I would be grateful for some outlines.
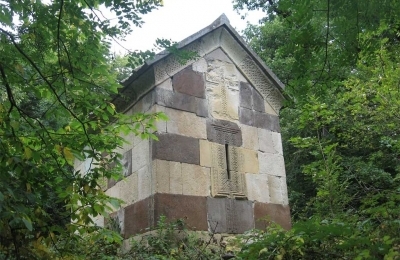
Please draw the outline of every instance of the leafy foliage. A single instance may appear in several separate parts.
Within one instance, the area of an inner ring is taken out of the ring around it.
[[[85,238],[100,244],[103,239],[110,243],[117,242],[122,239],[114,233],[92,227],[94,217],[119,206],[119,201],[106,196],[100,187],[101,179],[116,177],[120,171],[120,156],[115,150],[124,143],[121,134],[132,132],[145,138],[153,137],[154,121],[166,118],[161,114],[137,114],[130,116],[119,113],[109,101],[111,96],[118,94],[119,83],[109,61],[111,56],[109,52],[110,41],[129,33],[131,25],[140,26],[142,22],[140,17],[159,6],[159,1],[112,1],[108,0],[94,1],[89,0],[75,1],[26,1],[0,1],[0,87],[1,91],[0,120],[0,256],[9,259],[41,259],[61,257],[87,259],[74,249]],[[118,18],[115,24],[103,17],[98,9],[102,5],[115,12]],[[88,160],[90,167],[83,172],[73,170],[73,163],[78,160]],[[112,164],[118,165],[111,169]]]

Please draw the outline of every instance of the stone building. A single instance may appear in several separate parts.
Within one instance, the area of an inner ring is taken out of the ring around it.
[[[290,228],[290,212],[288,201],[285,172],[278,115],[284,99],[282,92],[284,86],[272,72],[246,44],[231,26],[226,16],[222,15],[212,24],[179,43],[180,48],[197,52],[198,57],[183,64],[174,56],[165,52],[145,64],[123,83],[122,95],[113,101],[119,110],[128,114],[138,112],[165,112],[170,121],[157,123],[159,141],[143,140],[134,136],[127,136],[129,143],[122,148],[125,179],[118,182],[108,181],[106,194],[125,200],[123,207],[117,213],[124,238],[145,232],[147,228],[154,226],[160,216],[164,215],[170,219],[182,218],[191,230],[210,230],[219,233],[240,233],[255,228],[264,228],[266,224],[260,218],[267,217],[286,228]]]

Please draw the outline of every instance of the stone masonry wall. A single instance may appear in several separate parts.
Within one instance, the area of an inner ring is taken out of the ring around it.
[[[145,232],[147,228],[154,226],[160,215],[165,215],[169,218],[183,218],[189,227],[195,230],[210,230],[220,233],[241,233],[252,228],[262,228],[266,225],[260,218],[267,216],[286,228],[290,228],[290,212],[288,203],[285,172],[278,115],[276,111],[260,94],[242,74],[222,49],[218,48],[160,83],[148,93],[131,109],[126,113],[145,112],[163,112],[169,117],[169,121],[157,123],[159,141],[142,140],[132,135],[124,137],[130,142],[122,148],[125,179],[117,182],[109,180],[105,188],[108,195],[120,198],[126,202],[121,209],[113,214],[118,216],[123,234],[127,238],[135,234]]]

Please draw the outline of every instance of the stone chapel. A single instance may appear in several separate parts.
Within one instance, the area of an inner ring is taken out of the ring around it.
[[[180,42],[179,48],[196,52],[199,56],[183,64],[174,56],[164,51],[134,72],[123,84],[120,96],[114,98],[113,102],[119,110],[125,113],[146,112],[164,112],[169,118],[168,122],[157,122],[157,134],[159,141],[143,140],[134,136],[127,136],[129,143],[122,148],[124,171],[124,179],[117,182],[109,180],[105,188],[107,194],[125,201],[124,207],[114,213],[118,218],[122,234],[126,238],[145,232],[156,224],[160,216],[164,215],[169,219],[183,219],[190,230],[237,234],[255,228],[265,228],[266,222],[261,219],[266,217],[287,229],[291,226],[283,155],[278,114],[284,100],[282,92],[284,86],[274,74],[246,44],[230,24],[226,16],[222,15],[212,24]],[[77,169],[85,170],[84,162]],[[98,224],[103,225],[105,220],[98,219]]]

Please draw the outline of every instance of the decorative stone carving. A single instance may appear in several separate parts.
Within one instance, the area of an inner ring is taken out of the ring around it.
[[[211,180],[212,196],[217,197],[245,198],[246,198],[245,185],[245,181],[244,176],[240,168],[241,156],[239,148],[232,146],[213,143],[212,146],[212,167],[211,172],[212,176]]]
[[[213,120],[209,119],[207,122],[207,139],[211,141],[211,142],[215,142],[221,144],[227,144],[235,146],[242,146],[242,136],[241,131],[237,124],[233,122],[222,120]]]

